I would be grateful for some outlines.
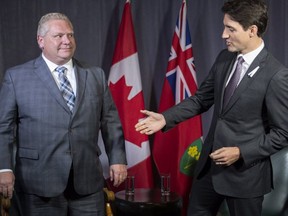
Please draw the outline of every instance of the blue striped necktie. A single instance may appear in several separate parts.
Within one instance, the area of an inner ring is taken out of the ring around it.
[[[72,87],[68,79],[65,74],[65,73],[67,70],[67,68],[63,66],[59,66],[54,70],[58,72],[58,78],[60,86],[60,90],[71,112],[72,112],[75,104],[75,95],[73,91]]]

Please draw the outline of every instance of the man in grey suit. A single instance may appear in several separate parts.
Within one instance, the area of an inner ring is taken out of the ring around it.
[[[216,215],[221,203],[226,200],[231,216],[261,216],[262,202],[265,194],[269,192],[273,186],[270,156],[281,149],[287,146],[288,132],[288,70],[280,63],[265,49],[262,37],[266,29],[268,19],[267,12],[267,6],[260,0],[235,0],[226,2],[222,8],[224,15],[224,27],[222,38],[226,41],[227,49],[220,52],[207,77],[201,85],[195,95],[187,99],[161,114],[156,113],[145,110],[140,111],[147,115],[146,119],[135,125],[137,131],[149,135],[161,130],[166,131],[182,121],[205,112],[214,104],[214,112],[209,132],[206,138],[201,155],[196,167],[189,203],[188,216],[205,216]],[[233,74],[238,75],[237,79]]]
[[[122,129],[116,108],[110,94],[103,70],[97,67],[87,67],[73,58],[76,47],[72,23],[63,13],[49,13],[41,18],[38,25],[37,38],[38,44],[42,51],[41,56],[26,63],[7,70],[0,92],[0,195],[11,198],[15,187],[15,189],[21,215],[29,216],[36,215],[63,215],[104,216],[104,196],[103,192],[104,180],[99,156],[101,152],[97,144],[99,131],[101,130],[110,165],[110,177],[116,187],[123,182],[127,176],[125,148]],[[16,139],[16,165],[14,170],[12,147]]]

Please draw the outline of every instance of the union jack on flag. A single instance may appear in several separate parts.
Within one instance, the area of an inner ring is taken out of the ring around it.
[[[195,67],[192,47],[188,22],[186,18],[186,7],[183,3],[178,17],[174,34],[172,44],[168,65],[167,70],[166,77],[169,83],[174,94],[175,100],[175,104],[192,95],[196,91],[197,87]]]

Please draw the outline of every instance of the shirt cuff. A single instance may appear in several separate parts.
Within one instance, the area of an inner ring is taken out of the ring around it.
[[[0,169],[0,173],[5,172],[14,172],[10,169]]]

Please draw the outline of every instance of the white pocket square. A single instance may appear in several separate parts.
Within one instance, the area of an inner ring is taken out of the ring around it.
[[[256,73],[259,68],[259,67],[258,65],[255,69],[248,73],[249,78],[250,77],[253,77],[255,73]]]

